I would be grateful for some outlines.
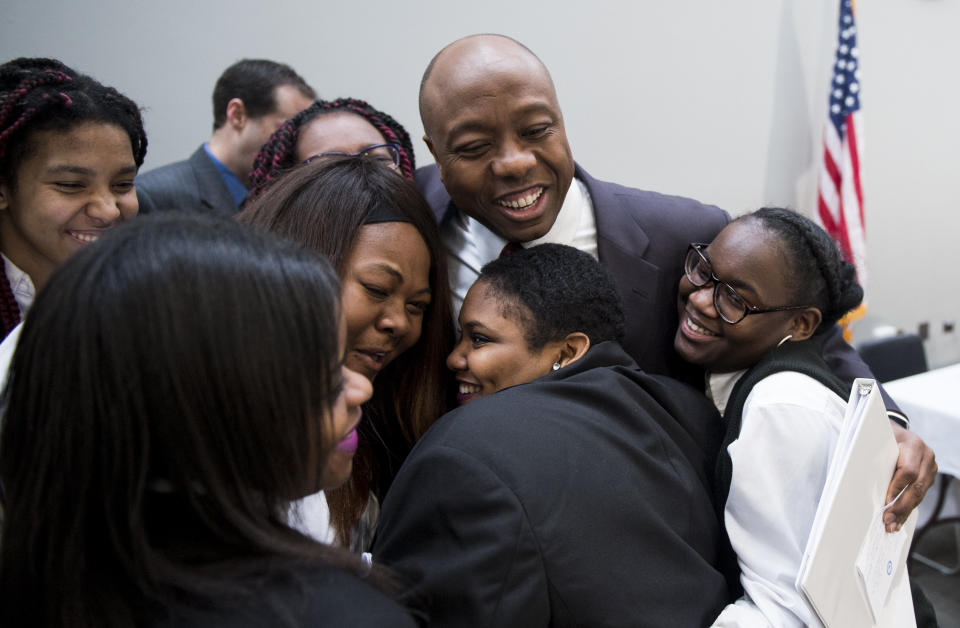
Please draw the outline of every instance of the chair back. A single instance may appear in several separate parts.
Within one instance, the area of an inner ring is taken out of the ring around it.
[[[928,371],[928,367],[922,340],[917,334],[906,333],[890,337],[867,340],[857,346],[857,350],[876,378],[881,383]]]

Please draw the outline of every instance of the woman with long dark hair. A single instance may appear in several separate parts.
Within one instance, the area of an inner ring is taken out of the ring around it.
[[[351,479],[342,489],[326,494],[336,542],[360,551],[367,549],[376,525],[378,507],[407,453],[432,423],[452,405],[452,380],[442,364],[453,342],[453,326],[444,252],[435,218],[414,184],[370,156],[362,158],[322,158],[301,166],[280,178],[269,190],[239,214],[237,219],[293,240],[328,257],[341,278],[347,334],[346,365],[370,378],[374,388],[373,399],[365,406],[365,418],[360,427],[360,448],[352,462],[343,466],[343,480]],[[317,524],[308,522],[307,529],[319,536]]]
[[[372,570],[351,554],[316,542],[287,525],[289,502],[339,481],[329,459],[336,448],[349,453],[370,387],[366,379],[343,365],[344,335],[338,281],[328,263],[311,252],[224,219],[166,214],[131,222],[82,250],[52,274],[25,323],[4,393],[0,441],[0,483],[4,515],[0,548],[0,624],[5,626],[254,625],[413,625],[409,615],[388,598],[394,585],[375,565]]]

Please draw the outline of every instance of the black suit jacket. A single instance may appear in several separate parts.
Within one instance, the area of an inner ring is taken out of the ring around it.
[[[135,182],[139,204],[139,214],[146,214],[156,211],[177,210],[210,212],[214,211],[229,214],[237,213],[238,208],[214,163],[201,145],[187,160],[166,165],[137,176]]]
[[[717,412],[702,394],[671,379],[643,374],[618,344],[606,341],[591,348],[582,360],[531,382],[474,401],[442,417],[417,444],[403,466],[385,500],[373,552],[376,559],[416,582],[412,594],[427,601],[433,625],[510,627],[563,626],[705,626],[717,616],[728,598],[725,580],[715,568],[720,530],[712,507],[709,471],[717,445]]]
[[[691,242],[710,243],[731,218],[724,210],[691,199],[635,189],[595,179],[577,164],[574,176],[586,184],[595,212],[599,260],[612,274],[623,302],[626,324],[624,347],[644,371],[673,376],[699,388],[703,387],[703,371],[682,361],[673,349],[673,341],[678,325],[678,285],[687,248]],[[851,383],[857,377],[874,377],[859,355],[843,338],[839,325],[823,334],[824,359],[839,378]],[[431,165],[417,169],[415,179],[440,223],[449,220],[457,211],[443,185],[436,165]],[[888,409],[899,412],[899,408],[881,388]]]

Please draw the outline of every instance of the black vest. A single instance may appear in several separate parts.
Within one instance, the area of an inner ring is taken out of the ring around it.
[[[743,593],[739,578],[740,574],[736,556],[729,544],[725,528],[724,513],[732,476],[732,463],[728,450],[729,445],[738,438],[741,430],[743,406],[753,387],[766,377],[784,371],[794,371],[808,376],[821,383],[845,400],[848,398],[852,382],[846,384],[832,373],[821,356],[821,347],[818,339],[814,337],[805,341],[784,343],[770,351],[741,377],[734,387],[725,409],[722,419],[723,440],[717,460],[714,478],[714,488],[715,502],[726,545],[720,552],[720,567],[726,578],[732,595],[739,598]]]

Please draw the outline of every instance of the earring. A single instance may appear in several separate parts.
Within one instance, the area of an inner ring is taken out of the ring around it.
[[[559,362],[555,362],[552,366],[552,370],[555,371],[559,370],[561,365],[560,364]]]
[[[789,334],[786,336],[778,343],[778,347],[782,345],[786,342],[791,338],[792,338],[792,334]]]

